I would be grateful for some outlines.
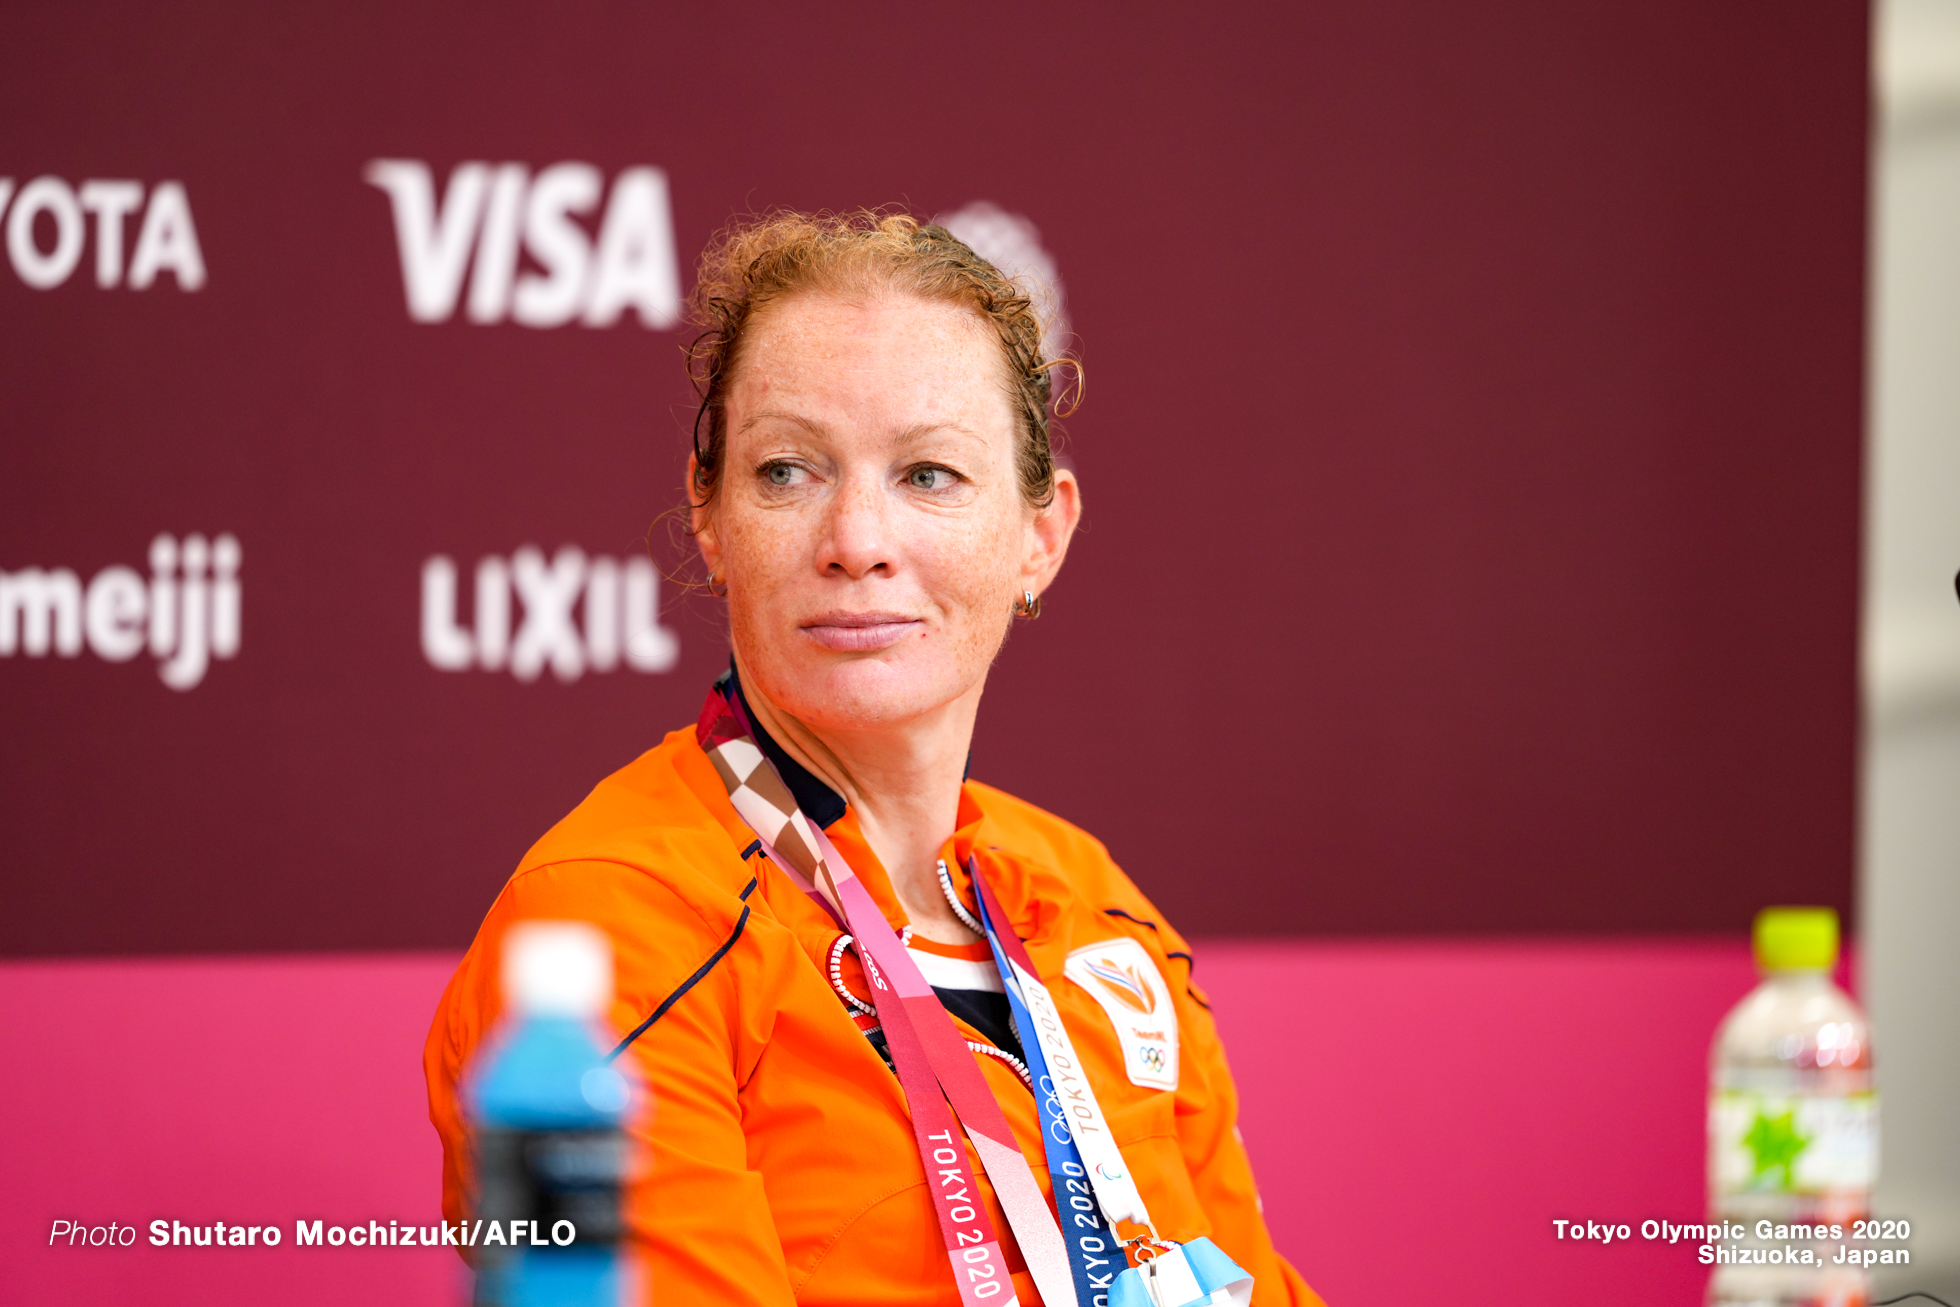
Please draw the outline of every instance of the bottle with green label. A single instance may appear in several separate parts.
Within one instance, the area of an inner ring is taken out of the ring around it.
[[[1869,1023],[1854,1001],[1830,979],[1838,954],[1838,919],[1831,909],[1782,907],[1763,910],[1755,920],[1754,951],[1763,981],[1724,1018],[1712,1048],[1708,1127],[1708,1175],[1711,1220],[1724,1223],[1723,1237],[1710,1239],[1716,1261],[1707,1296],[1709,1307],[1866,1307],[1872,1293],[1868,1273],[1836,1260],[1870,1210],[1878,1156],[1878,1114]]]

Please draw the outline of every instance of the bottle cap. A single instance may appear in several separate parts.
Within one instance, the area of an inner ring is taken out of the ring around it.
[[[603,932],[586,922],[536,920],[515,923],[504,936],[502,951],[502,977],[506,1001],[520,1013],[591,1018],[602,1015],[613,1000],[613,969],[609,939]]]
[[[1839,922],[1834,909],[1813,907],[1770,907],[1759,912],[1754,921],[1754,952],[1758,965],[1765,970],[1806,969],[1827,970],[1836,963],[1839,945]]]

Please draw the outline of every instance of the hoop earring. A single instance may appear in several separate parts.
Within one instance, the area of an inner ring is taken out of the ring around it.
[[[1013,616],[1031,621],[1039,618],[1042,610],[1042,599],[1031,591],[1024,590],[1022,597],[1010,608]]]
[[[717,575],[711,573],[707,583],[708,591],[714,597],[724,599],[728,596],[728,589],[725,581]]]

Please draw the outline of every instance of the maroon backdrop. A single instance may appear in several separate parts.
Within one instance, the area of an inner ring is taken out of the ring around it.
[[[627,169],[663,170],[683,270],[719,223],[749,208],[897,203],[929,215],[985,199],[1033,221],[1060,271],[1090,382],[1068,449],[1087,486],[1088,523],[1039,625],[1019,629],[994,674],[973,771],[1091,828],[1189,933],[1730,930],[1772,899],[1850,904],[1867,83],[1865,5],[1402,3],[941,11],[912,7],[204,5],[188,8],[14,5],[0,59],[0,170],[17,202],[44,175],[91,204],[73,271],[46,289],[64,242],[58,194],[0,255],[0,572],[69,568],[86,591],[88,640],[0,657],[7,954],[460,945],[525,846],[602,776],[692,717],[727,648],[706,602],[669,609],[678,666],[554,677],[432,667],[420,641],[424,560],[455,559],[467,622],[475,563],[532,545],[628,559],[679,494],[688,398],[674,330],[600,326],[411,320],[389,196],[363,178],[373,159],[425,161],[439,197],[458,163],[594,164],[609,196]],[[112,662],[105,567],[144,573],[156,535],[233,535],[242,546],[240,647],[185,691],[166,686],[150,653]],[[138,181],[114,286],[99,285],[101,179]],[[198,290],[160,209],[166,182],[180,182],[207,278]]]

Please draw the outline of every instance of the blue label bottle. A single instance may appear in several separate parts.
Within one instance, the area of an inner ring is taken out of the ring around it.
[[[503,978],[508,1011],[485,1041],[468,1074],[465,1093],[476,1145],[478,1234],[473,1248],[477,1307],[613,1307],[637,1297],[622,1208],[623,1190],[632,1170],[633,1146],[626,1128],[635,1088],[607,1058],[613,1044],[602,1022],[613,992],[610,950],[604,934],[585,923],[540,921],[515,924],[504,938]]]

